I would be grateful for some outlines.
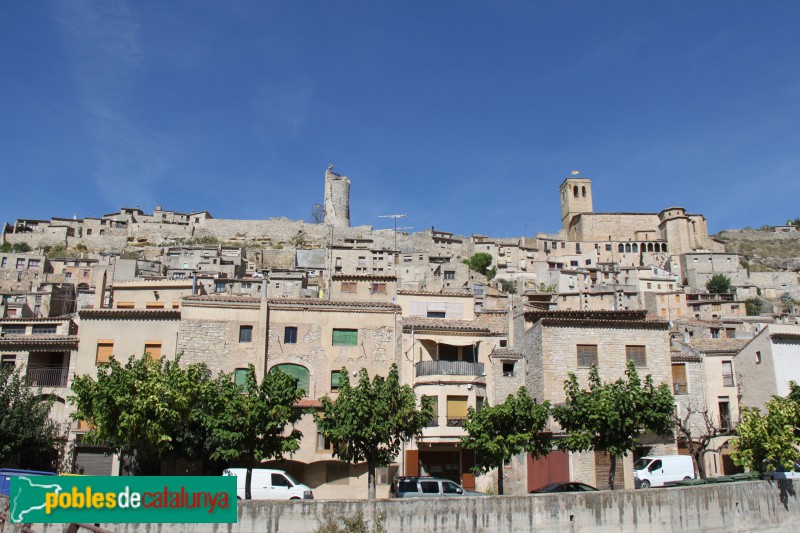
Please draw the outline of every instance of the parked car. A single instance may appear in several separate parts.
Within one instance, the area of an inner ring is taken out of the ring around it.
[[[53,472],[14,469],[0,469],[0,494],[8,497],[10,494],[10,482],[12,477],[25,476],[55,476],[57,475]]]
[[[661,456],[643,457],[636,461],[633,467],[634,483],[636,488],[660,487],[696,478],[692,457],[688,455],[673,455],[671,456]]]
[[[252,470],[251,487],[251,499],[277,499],[281,500],[300,499],[313,499],[313,492],[309,487],[296,481],[285,471],[273,469],[253,469]],[[245,499],[246,468],[231,468],[223,471],[223,475],[237,476],[237,498]]]
[[[795,462],[792,469],[786,469],[781,467],[777,468],[773,468],[773,465],[766,465],[764,476],[767,478],[777,480],[787,479],[794,480],[800,480],[800,464]]]
[[[551,483],[543,486],[531,492],[531,494],[536,493],[547,493],[570,492],[587,492],[598,491],[598,489],[587,484],[576,482],[562,482],[560,483]]]
[[[450,480],[442,478],[423,476],[401,476],[395,478],[390,489],[390,497],[395,498],[430,497],[450,497],[473,496],[484,496],[484,493],[466,490],[458,484]]]

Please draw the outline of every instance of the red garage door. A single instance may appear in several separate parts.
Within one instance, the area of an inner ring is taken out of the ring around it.
[[[551,451],[548,455],[535,460],[531,455],[527,455],[527,482],[528,492],[535,490],[549,483],[558,482],[566,482],[570,481],[569,472],[569,456],[568,452],[560,451]]]

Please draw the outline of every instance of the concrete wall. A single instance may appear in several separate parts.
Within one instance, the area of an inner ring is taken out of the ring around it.
[[[350,516],[361,511],[370,523],[384,514],[387,531],[408,533],[469,532],[575,532],[579,531],[657,533],[669,531],[714,533],[756,531],[796,531],[800,520],[800,502],[791,481],[780,486],[777,482],[756,481],[748,482],[680,488],[512,497],[495,497],[355,501],[239,502],[238,524],[100,524],[118,533],[291,531],[311,532],[319,527],[326,512],[335,517]],[[36,533],[63,532],[64,524],[34,525]],[[19,532],[22,527],[16,526],[5,530]]]

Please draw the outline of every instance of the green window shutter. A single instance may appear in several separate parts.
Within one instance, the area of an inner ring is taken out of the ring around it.
[[[278,370],[283,372],[289,375],[295,379],[297,383],[297,389],[302,390],[307,395],[310,389],[309,384],[309,373],[308,369],[300,365],[290,364],[280,364],[282,365],[277,365],[271,369],[271,372]]]
[[[341,371],[332,371],[331,374],[331,389],[334,390],[339,389],[341,385],[342,378]]]
[[[247,369],[236,369],[234,372],[234,381],[235,385],[243,390],[247,388]]]
[[[357,346],[358,342],[358,329],[333,329],[333,345],[353,346]]]

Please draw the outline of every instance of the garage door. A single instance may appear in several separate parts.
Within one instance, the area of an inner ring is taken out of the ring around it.
[[[527,457],[527,482],[528,492],[535,490],[547,484],[557,482],[566,482],[570,481],[569,470],[569,456],[568,452],[560,451],[551,451],[548,455],[535,459],[529,454]]]
[[[101,448],[78,447],[76,451],[75,462],[75,473],[86,475],[112,475],[112,469],[113,455],[105,455],[105,449]]]
[[[604,452],[595,452],[595,464],[596,486],[599,489],[610,489],[609,480],[609,476],[611,468],[611,459],[610,455]],[[615,487],[618,491],[624,488],[624,471],[622,458],[618,458],[616,463],[615,474]]]

